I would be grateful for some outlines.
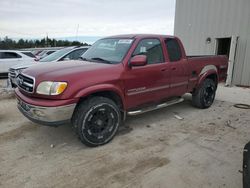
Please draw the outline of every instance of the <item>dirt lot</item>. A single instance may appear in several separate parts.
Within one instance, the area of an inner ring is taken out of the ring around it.
[[[244,144],[250,140],[250,131],[249,127],[250,111],[233,107],[234,97],[241,102],[250,101],[250,89],[226,89],[220,87],[215,103],[210,109],[200,110],[191,106],[189,95],[185,96],[185,102],[164,109],[129,118],[126,123],[126,127],[121,127],[119,133],[112,142],[104,146],[96,148],[88,148],[81,144],[72,131],[69,125],[53,128],[33,124],[21,115],[16,108],[15,98],[0,100],[0,187],[90,187],[167,187],[171,188],[198,187],[225,187],[238,188],[242,187],[242,175],[239,171],[242,167],[242,152]],[[174,112],[185,119],[175,119]],[[245,96],[238,99],[240,94]]]

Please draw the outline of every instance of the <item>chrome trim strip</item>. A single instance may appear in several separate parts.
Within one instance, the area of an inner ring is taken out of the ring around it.
[[[197,81],[199,79],[196,77],[192,78],[190,78],[189,81]]]
[[[171,84],[171,88],[174,87],[182,86],[183,85],[187,85],[188,83],[188,81],[184,81],[186,82],[181,82],[173,84]]]
[[[183,85],[187,85],[188,83],[188,81],[184,81],[186,82],[181,82],[170,85],[168,83],[168,85],[151,88],[145,89],[143,89],[147,87],[145,87],[137,88],[128,90],[127,95],[129,96],[143,93],[150,92],[158,90],[164,89],[181,86]]]
[[[23,75],[33,80],[33,88],[32,92],[30,92],[26,90],[25,90],[19,86],[19,84],[17,80],[17,84],[18,88],[28,93],[34,93],[35,89],[35,78],[31,76],[21,73],[20,75]],[[18,76],[17,79],[18,80]]]
[[[29,87],[32,87],[33,89],[33,85],[26,82],[23,82],[23,84]]]
[[[145,89],[143,90],[132,92],[129,93],[130,90],[129,89],[127,95],[129,96],[139,94],[153,91],[158,90],[165,89],[170,87],[170,85],[167,85],[163,86],[157,87]]]

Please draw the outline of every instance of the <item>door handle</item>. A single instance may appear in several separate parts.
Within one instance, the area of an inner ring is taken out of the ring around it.
[[[171,69],[174,70],[176,70],[176,67],[172,67]]]

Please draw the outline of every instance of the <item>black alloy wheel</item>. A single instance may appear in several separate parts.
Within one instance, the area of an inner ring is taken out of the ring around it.
[[[213,103],[215,96],[215,89],[216,91],[214,83],[211,82],[207,84],[204,89],[204,98],[203,96],[205,106],[211,106],[212,102]]]
[[[79,105],[74,113],[72,120],[73,126],[78,134],[80,139],[85,145],[93,147],[105,144],[112,140],[116,133],[121,122],[121,114],[119,109],[115,103],[111,100],[107,98],[101,97],[93,97],[85,101],[84,101]]]
[[[194,106],[202,109],[210,107],[213,104],[215,97],[217,87],[215,82],[214,81],[214,80],[208,78],[204,80],[200,87],[198,87],[192,95],[192,103]]]

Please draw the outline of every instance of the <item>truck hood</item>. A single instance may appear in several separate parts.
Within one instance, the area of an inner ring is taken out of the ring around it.
[[[37,62],[33,61],[25,63],[17,64],[11,67],[11,69],[19,70],[20,69],[24,69],[30,67],[34,65],[37,65]]]
[[[36,79],[36,83],[43,81],[68,81],[77,79],[82,78],[88,75],[87,73],[91,73],[93,77],[93,72],[95,72],[96,76],[100,70],[104,71],[107,69],[112,69],[114,65],[84,61],[76,60],[78,61],[66,61],[46,63],[46,65],[43,63],[35,65],[37,66],[32,66],[27,69],[24,70],[23,73],[30,76],[34,77]]]

